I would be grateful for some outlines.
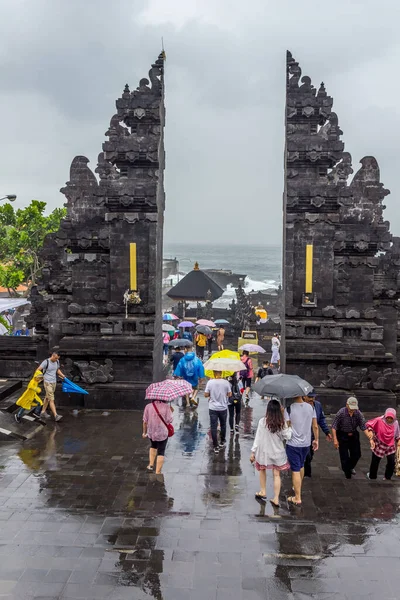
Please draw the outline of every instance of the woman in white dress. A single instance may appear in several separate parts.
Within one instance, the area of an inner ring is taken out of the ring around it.
[[[259,421],[250,459],[259,472],[261,489],[256,495],[256,499],[266,502],[266,474],[267,470],[272,470],[273,474],[273,478],[274,497],[270,501],[273,506],[279,507],[279,498],[281,487],[281,481],[280,472],[290,468],[287,458],[284,441],[290,439],[292,435],[292,430],[285,422],[281,405],[278,400],[270,400],[267,406],[266,416]]]

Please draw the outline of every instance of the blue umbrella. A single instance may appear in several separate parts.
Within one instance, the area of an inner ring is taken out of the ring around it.
[[[88,392],[80,387],[76,384],[71,381],[67,378],[66,377],[63,381],[62,386],[62,391],[68,393],[73,393],[88,394]]]
[[[215,324],[230,324],[228,323],[230,322],[225,319],[217,319],[216,321],[215,319]]]

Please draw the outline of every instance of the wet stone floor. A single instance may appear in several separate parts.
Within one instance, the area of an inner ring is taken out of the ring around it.
[[[141,439],[141,412],[67,414],[60,425],[48,424],[39,435],[25,443],[0,444],[0,599],[40,599],[187,600],[334,599],[396,599],[400,597],[400,573],[399,482],[368,481],[365,476],[368,469],[369,451],[363,439],[363,454],[354,479],[347,481],[340,472],[337,452],[324,439],[314,461],[313,479],[306,480],[302,508],[289,508],[283,500],[281,509],[259,504],[253,496],[258,489],[258,476],[248,461],[256,423],[265,411],[265,402],[255,396],[249,408],[243,408],[240,434],[229,438],[227,448],[217,456],[210,451],[207,404],[203,397],[197,411],[175,407],[176,434],[168,443],[163,478],[146,472],[148,441]],[[290,478],[284,475],[282,492],[290,491]],[[271,498],[271,481],[267,484]]]

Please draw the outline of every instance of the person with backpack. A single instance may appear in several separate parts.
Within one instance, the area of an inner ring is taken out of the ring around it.
[[[57,382],[57,375],[62,379],[66,379],[60,368],[59,355],[58,351],[53,350],[51,356],[43,361],[37,369],[43,373],[44,385],[46,394],[41,413],[41,417],[49,418],[49,415],[46,413],[48,405],[56,423],[61,420],[62,416],[57,414],[57,411],[55,405],[55,393]]]
[[[228,400],[229,423],[230,427],[230,434],[233,435],[234,431],[239,432],[239,426],[241,414],[241,407],[242,399],[238,379],[235,372],[231,377],[228,377],[228,380],[231,386],[231,395]]]
[[[246,405],[248,405],[250,399],[251,387],[253,375],[253,367],[252,360],[249,355],[249,351],[244,350],[242,354],[241,359],[245,367],[240,373],[240,377],[242,381],[243,388],[245,389],[245,397]]]
[[[267,470],[272,470],[273,474],[273,481],[274,497],[270,501],[273,506],[277,508],[280,506],[279,499],[281,488],[281,481],[280,472],[290,469],[290,467],[285,449],[284,440],[290,440],[292,433],[292,429],[286,424],[279,400],[272,399],[267,405],[266,415],[259,421],[255,438],[251,451],[250,462],[255,464],[256,469],[259,471],[260,481],[260,491],[255,495],[257,500],[266,501],[266,474]]]
[[[196,345],[196,353],[198,357],[202,360],[204,359],[204,354],[205,348],[207,345],[207,336],[201,332],[197,332],[195,337]]]
[[[184,349],[185,354],[180,360],[173,374],[174,376],[185,380],[192,385],[193,393],[189,400],[190,406],[198,406],[198,402],[196,400],[200,381],[205,377],[204,367],[202,362],[195,354],[192,347]]]

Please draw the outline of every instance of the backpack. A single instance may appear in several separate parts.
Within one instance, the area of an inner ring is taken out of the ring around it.
[[[248,379],[250,376],[250,371],[248,366],[249,364],[250,359],[249,356],[243,364],[246,366],[246,369],[240,371],[240,378],[243,379]]]
[[[196,342],[197,346],[201,347],[205,347],[207,343],[207,337],[203,334],[202,333],[198,333],[196,340]]]
[[[49,364],[49,359],[47,359],[46,362],[46,364],[42,372],[44,376],[47,370],[48,370]],[[58,359],[56,362],[57,366],[57,370],[60,369],[60,363]]]

